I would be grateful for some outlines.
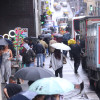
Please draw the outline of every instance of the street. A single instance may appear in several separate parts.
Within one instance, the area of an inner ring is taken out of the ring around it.
[[[28,67],[29,63],[23,63],[21,59],[19,62],[20,57],[24,56],[20,54],[21,49],[23,52],[23,48],[27,50],[22,54],[28,53],[27,52],[31,47],[27,48],[24,47],[23,44],[29,45],[28,43],[31,41],[32,49],[34,49],[35,43],[37,43],[38,43],[39,35],[42,35],[42,32],[48,34],[49,32],[50,39],[55,35],[51,35],[57,33],[58,37],[61,36],[61,41],[59,41],[64,43],[64,34],[67,33],[71,35],[70,39],[80,40],[81,50],[85,59],[85,60],[87,60],[82,63],[85,65],[84,63],[87,63],[88,73],[87,73],[82,69],[82,65],[81,63],[78,69],[78,74],[74,73],[74,60],[70,60],[69,51],[66,58],[67,62],[67,63],[63,65],[63,74],[63,78],[71,82],[71,83],[75,89],[65,94],[63,94],[64,98],[64,100],[99,100],[97,93],[90,88],[90,82],[88,76],[91,75],[90,79],[93,78],[92,82],[95,82],[91,85],[95,86],[95,91],[99,86],[100,79],[98,78],[100,74],[99,73],[98,69],[100,66],[100,48],[98,48],[100,44],[100,36],[97,34],[100,33],[100,30],[98,31],[100,28],[100,24],[97,24],[97,22],[100,22],[100,18],[98,17],[99,18],[93,16],[93,18],[89,17],[89,18],[83,16],[82,18],[80,17],[76,17],[72,11],[68,2],[62,1],[68,4],[66,5],[68,6],[63,6],[61,1],[59,0],[58,2],[54,0],[47,1],[43,1],[41,0],[41,4],[39,6],[39,0],[32,0],[35,2],[31,2],[29,3],[33,6],[27,5],[26,8],[30,7],[31,10],[24,14],[26,10],[25,8],[21,6],[21,8],[16,6],[16,8],[19,8],[19,12],[18,16],[16,13],[13,16],[13,12],[18,12],[17,11],[17,10],[11,12],[11,15],[9,14],[8,15],[4,14],[7,18],[5,16],[2,22],[1,25],[2,23],[3,29],[1,26],[1,33],[3,33],[1,36],[2,38],[6,38],[6,35],[7,35],[9,40],[11,41],[14,46],[13,49],[15,48],[16,49],[15,58],[14,58],[16,62],[18,67],[20,68],[19,66],[20,64],[21,68],[26,64]],[[52,67],[50,69],[50,55],[46,57],[44,65],[41,62],[41,66],[43,66],[42,70],[46,69],[54,73],[55,75],[55,72]],[[1,82],[1,68],[0,71],[0,100],[7,100],[4,94],[3,90],[7,82],[5,83]],[[28,82],[29,80],[25,79],[27,80],[20,80],[23,81],[20,85],[21,86],[23,91],[27,91],[29,89]],[[36,67],[40,65],[37,65],[37,59],[32,57],[30,58],[32,59],[26,59],[26,61],[31,60],[30,64],[33,63],[35,68]],[[14,75],[16,69],[18,70],[18,68],[12,68],[11,69],[12,65],[11,64],[10,70],[12,69],[12,75]],[[12,58],[10,53],[9,59],[6,57],[8,61],[11,60],[12,62]],[[9,6],[8,9],[12,9],[10,4],[11,2],[9,2]],[[68,42],[67,38],[65,39],[66,45],[70,45],[66,43]],[[34,57],[36,57],[38,53],[34,52]],[[9,30],[13,30],[12,34],[8,32]],[[35,76],[36,79],[36,75],[33,75],[32,80]],[[64,14],[64,12],[68,12],[68,14]],[[26,39],[26,41],[24,40],[25,38],[29,38],[31,39]],[[51,12],[47,13],[48,9]],[[1,11],[6,13],[7,9],[5,11]],[[3,59],[2,54],[4,53],[1,53],[1,56]],[[75,16],[75,20],[72,18]],[[8,19],[8,23],[6,20],[4,19]],[[7,32],[9,34],[3,34]],[[8,42],[6,45],[10,45]],[[22,57],[24,58],[28,57],[30,56],[25,56],[27,57]],[[41,51],[40,47],[38,50]],[[12,4],[13,5],[15,9],[15,7],[12,2]],[[20,12],[22,7],[22,12]],[[28,19],[28,16],[32,16],[30,17]],[[92,30],[94,33],[90,32]],[[24,34],[26,36],[23,36],[23,32]],[[75,38],[78,36],[80,38]],[[71,23],[68,22],[71,20]],[[91,23],[91,28],[90,25],[90,21]],[[42,31],[39,31],[39,29],[42,30]],[[99,61],[98,58],[98,54],[99,56]],[[8,65],[7,63],[7,69],[9,64]],[[33,70],[32,69],[32,74],[33,74]],[[8,11],[8,13],[10,13],[10,11]],[[16,19],[17,20],[13,19],[14,18],[16,18]],[[47,30],[47,32],[43,31]],[[45,52],[41,52],[41,54],[43,53]],[[75,52],[75,54],[79,54],[77,53]],[[33,41],[35,41],[35,42],[34,44]],[[85,49],[83,52],[82,50]],[[2,12],[1,15],[3,15]],[[71,30],[71,31],[68,30],[72,29]],[[45,73],[44,76],[46,76]],[[17,15],[18,19],[16,16]],[[49,47],[44,47],[47,48]],[[3,48],[1,51],[2,52]],[[41,61],[42,62],[43,58]],[[34,63],[35,60],[35,65]],[[96,65],[98,66],[94,66],[95,65]],[[30,79],[30,74],[29,77]],[[68,84],[64,85],[65,86]]]

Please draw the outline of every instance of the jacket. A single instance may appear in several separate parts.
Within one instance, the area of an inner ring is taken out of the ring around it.
[[[48,48],[48,45],[45,41],[41,40],[40,39],[40,44],[42,44],[43,48],[44,46],[45,52],[43,53],[46,53],[46,48]]]
[[[37,43],[34,49],[35,53],[38,54],[42,53],[42,55],[45,51],[44,46],[43,48],[42,44],[38,43],[38,45]]]
[[[52,53],[50,63],[50,67],[51,65],[53,69],[56,70],[62,67],[63,67],[63,54],[61,52],[61,59],[59,60],[55,58],[54,53]]]
[[[29,64],[34,61],[35,55],[34,51],[30,49],[28,50],[23,52],[22,57],[23,55],[23,60],[22,58],[23,64]]]
[[[57,42],[56,40],[50,40],[49,44],[50,48],[50,52],[53,53],[55,49],[52,47],[50,46],[54,43],[58,43]]]

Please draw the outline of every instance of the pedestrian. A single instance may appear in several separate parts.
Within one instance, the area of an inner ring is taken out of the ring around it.
[[[48,44],[48,48],[46,48],[46,56],[48,57],[50,53],[49,48],[49,42],[51,38],[52,37],[47,37],[43,39],[45,40],[44,41]]]
[[[63,69],[63,55],[60,50],[56,49],[55,48],[54,53],[52,53],[50,63],[50,67],[52,67],[53,68],[55,72],[55,76],[58,77],[58,73],[61,78],[63,77],[62,71]]]
[[[40,38],[40,42],[44,48],[45,52],[44,50],[43,57],[43,67],[45,65],[45,61],[46,49],[48,48],[48,44],[42,39],[44,38]]]
[[[23,49],[22,58],[23,56],[22,61],[24,65],[25,63],[26,67],[33,67],[34,65],[35,54],[33,50],[27,45],[29,44],[24,44],[23,47],[24,51]]]
[[[74,60],[74,71],[77,75],[77,71],[79,67],[80,63],[80,54],[81,52],[80,41],[78,40],[77,39],[76,44],[73,44],[73,48],[71,48],[72,50],[72,52]]]
[[[73,50],[73,45],[75,44],[71,44],[68,46],[72,49],[70,51],[69,49],[70,60],[73,60],[73,52],[72,54]]]
[[[4,47],[4,48],[2,52],[2,58],[1,69],[1,73],[2,83],[6,82],[9,83],[9,78],[11,75],[11,60],[13,56],[12,57],[12,52],[9,48],[8,50],[8,45],[7,45],[5,46]]]
[[[64,100],[63,97],[63,95],[55,94],[57,95],[46,95],[44,99],[45,100]]]
[[[40,67],[38,66],[43,67],[43,55],[45,51],[44,46],[43,48],[42,43],[41,45],[39,41],[37,41],[37,45],[36,43],[34,50],[36,54],[37,58],[37,67]],[[40,61],[40,66],[39,63],[39,59]]]
[[[38,95],[33,99],[31,100],[44,100],[45,96],[46,95]]]
[[[6,85],[3,90],[5,95],[8,100],[13,96],[18,93],[22,91],[22,89],[20,85],[16,84],[17,82],[15,77],[14,76],[10,76],[9,80],[9,84]]]
[[[49,42],[49,47],[50,51],[49,49],[51,55],[53,53],[55,49],[52,47],[50,46],[54,43],[57,43],[56,39],[55,41],[54,38],[53,36],[52,38]]]
[[[28,44],[30,47],[30,49],[31,47],[33,51],[34,44],[32,40],[33,39],[30,39]]]

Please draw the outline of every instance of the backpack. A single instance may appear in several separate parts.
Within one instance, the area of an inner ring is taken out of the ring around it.
[[[24,61],[24,63],[29,64],[34,61],[35,54],[33,50],[29,49],[29,51],[28,49],[23,57]]]

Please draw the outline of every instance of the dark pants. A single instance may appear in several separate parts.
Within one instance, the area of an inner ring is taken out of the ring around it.
[[[80,64],[80,58],[74,58],[74,70],[76,74],[78,69],[78,68]]]
[[[63,77],[62,72],[63,67],[60,68],[55,71],[55,76],[58,77],[58,73],[61,78]]]
[[[69,50],[70,57],[71,61],[73,59],[73,55],[71,50]]]

